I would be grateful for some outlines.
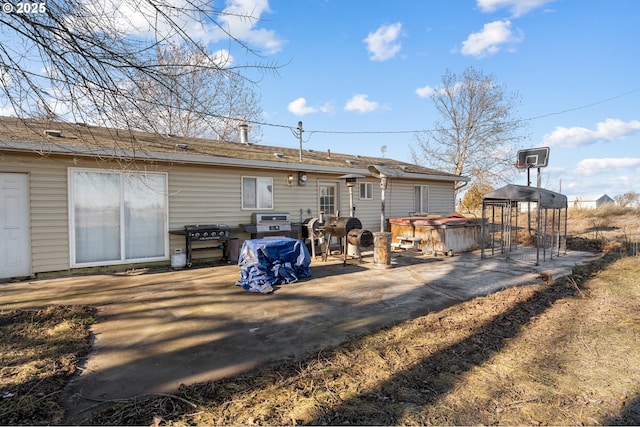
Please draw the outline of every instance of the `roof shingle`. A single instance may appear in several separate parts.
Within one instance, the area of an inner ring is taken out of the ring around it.
[[[25,120],[9,117],[0,117],[0,149],[24,151],[34,150],[71,155],[90,155],[134,159],[212,164],[215,158],[229,165],[237,164],[245,166],[253,163],[266,167],[290,169],[294,163],[300,170],[349,171],[366,169],[370,165],[383,165],[396,168],[406,174],[428,175],[432,178],[438,179],[467,181],[467,178],[445,172],[391,159],[304,149],[300,163],[300,149],[195,138],[172,136],[118,129],[100,127],[83,124],[37,120]]]

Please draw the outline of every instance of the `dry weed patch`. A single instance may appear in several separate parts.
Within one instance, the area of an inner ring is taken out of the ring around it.
[[[59,394],[70,378],[76,371],[81,358],[89,352],[89,326],[94,320],[93,311],[85,307],[67,307],[58,306],[36,311],[10,311],[0,313],[0,425],[34,425],[63,424],[65,413],[58,400]]]
[[[476,368],[460,382],[460,387],[442,399],[448,409],[447,423],[455,424],[548,425],[596,425],[620,423],[637,423],[639,419],[625,413],[624,404],[634,405],[633,399],[640,393],[640,356],[638,352],[640,341],[640,298],[638,284],[640,273],[636,258],[625,258],[600,273],[586,283],[589,297],[573,297],[556,301],[552,308],[533,318],[519,336],[482,366]],[[433,417],[439,412],[430,407],[427,412]]]
[[[128,402],[115,407],[95,420],[99,424],[147,424],[152,420],[168,425],[297,425],[301,424],[438,425],[500,424],[505,425],[636,424],[640,419],[636,410],[640,393],[640,324],[639,265],[636,258],[625,258],[600,271],[582,268],[572,277],[552,284],[518,287],[480,298],[388,328],[303,360],[279,365],[253,374],[217,382],[184,386],[175,397],[191,403],[194,407],[172,403],[171,413],[157,413],[158,401],[167,402],[167,397],[155,398],[156,412],[133,409],[153,407],[150,403]]]

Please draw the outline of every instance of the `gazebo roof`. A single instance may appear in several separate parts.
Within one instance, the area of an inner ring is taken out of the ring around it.
[[[567,198],[565,195],[545,189],[534,187],[509,184],[484,195],[483,201],[506,201],[531,202],[535,202],[539,203],[540,208],[559,209],[567,209]]]

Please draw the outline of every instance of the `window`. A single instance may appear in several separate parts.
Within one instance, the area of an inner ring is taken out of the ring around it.
[[[429,213],[429,205],[428,201],[429,197],[429,186],[425,185],[415,185],[414,202],[414,209],[416,213]]]
[[[69,173],[70,233],[71,267],[107,265],[129,262],[161,260],[167,259],[167,195],[166,174],[140,173],[128,173],[115,171],[83,170],[73,169]]]
[[[242,209],[273,209],[273,182],[272,178],[256,177],[242,177]]]
[[[325,182],[318,185],[319,203],[318,207],[320,212],[321,212],[325,215],[336,215],[339,208],[338,204],[339,200],[337,196],[338,194],[338,184],[336,183]]]
[[[362,200],[373,200],[373,184],[369,182],[364,182],[366,183],[360,183],[359,186],[359,199]]]

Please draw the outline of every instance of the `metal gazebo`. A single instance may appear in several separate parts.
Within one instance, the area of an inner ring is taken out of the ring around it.
[[[534,261],[538,265],[542,255],[542,261],[546,261],[547,251],[552,258],[566,252],[567,218],[567,197],[559,193],[535,187],[510,184],[486,194],[483,199],[482,209],[483,225],[482,235],[481,258],[492,256],[502,256],[507,260]]]

